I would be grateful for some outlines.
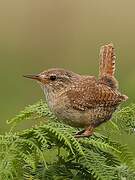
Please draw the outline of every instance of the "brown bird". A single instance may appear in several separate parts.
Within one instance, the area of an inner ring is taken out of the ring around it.
[[[65,123],[71,126],[75,127],[84,128],[84,129],[76,134],[76,137],[88,137],[92,135],[94,129],[101,124],[109,120],[114,112],[118,106],[120,104],[128,98],[126,95],[121,94],[118,90],[118,84],[114,76],[115,68],[115,56],[114,51],[113,44],[107,44],[109,45],[102,46],[100,52],[99,77],[97,80],[95,76],[80,75],[68,70],[56,68],[47,70],[37,75],[27,75],[24,77],[37,80],[40,84],[45,94],[48,106],[53,113],[61,120]]]

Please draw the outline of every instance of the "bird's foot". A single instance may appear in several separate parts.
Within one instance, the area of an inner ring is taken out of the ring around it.
[[[92,127],[88,127],[88,128],[78,132],[79,133],[75,134],[75,138],[85,137],[89,137],[93,135],[93,128]]]
[[[80,135],[85,132],[85,128],[84,130],[82,130],[76,133],[75,135]]]

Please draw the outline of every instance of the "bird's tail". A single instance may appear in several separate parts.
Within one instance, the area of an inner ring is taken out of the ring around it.
[[[123,95],[120,96],[121,101],[126,101],[128,98],[128,96],[127,96],[123,94]]]
[[[114,48],[112,43],[105,45],[101,47],[100,51],[100,55],[99,70],[99,80],[100,82],[105,84],[115,89],[119,88],[118,87],[118,85],[117,81],[114,76],[115,70],[115,57],[116,59],[115,55]]]
[[[114,76],[115,68],[115,55],[114,48],[112,43],[105,45],[101,47],[100,52],[100,57],[99,72],[99,77],[101,77],[105,75]]]

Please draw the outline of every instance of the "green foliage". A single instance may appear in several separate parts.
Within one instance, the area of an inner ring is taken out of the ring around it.
[[[71,180],[69,179],[78,180],[112,180],[114,179],[119,180],[123,179],[130,180],[134,179],[135,175],[135,159],[131,152],[130,153],[127,146],[121,144],[109,136],[108,137],[102,133],[102,128],[97,130],[91,138],[82,138],[78,139],[74,138],[74,134],[77,130],[67,125],[60,123],[49,110],[45,102],[40,101],[37,104],[29,106],[17,116],[9,121],[8,124],[11,124],[11,131],[0,136],[0,179],[9,180],[40,180],[44,179],[51,180]],[[134,133],[135,117],[135,105],[130,105],[132,106],[126,107],[115,113],[112,123],[111,121],[105,126],[104,131],[114,133],[116,132],[120,134],[124,131]],[[14,129],[19,123],[31,119],[43,120],[40,124],[28,129],[18,131],[14,133]]]
[[[121,110],[114,114],[113,118],[114,122],[115,123],[116,123],[121,131],[124,131],[130,134],[135,132],[135,104],[130,104],[132,105],[122,108]]]

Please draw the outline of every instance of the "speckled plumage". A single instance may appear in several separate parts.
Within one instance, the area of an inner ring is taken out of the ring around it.
[[[119,104],[127,99],[127,96],[121,94],[118,90],[118,83],[114,77],[115,65],[115,58],[113,44],[109,44],[102,47],[101,46],[100,57],[99,78],[97,79],[93,76],[88,76],[80,75],[64,69],[50,69],[39,74],[35,76],[26,76],[26,77],[38,80],[40,84],[44,91],[48,105],[52,112],[61,120],[65,123],[75,127],[81,127],[86,129],[76,135],[79,137],[86,136],[90,136],[94,128],[98,126],[104,122],[109,120]]]

